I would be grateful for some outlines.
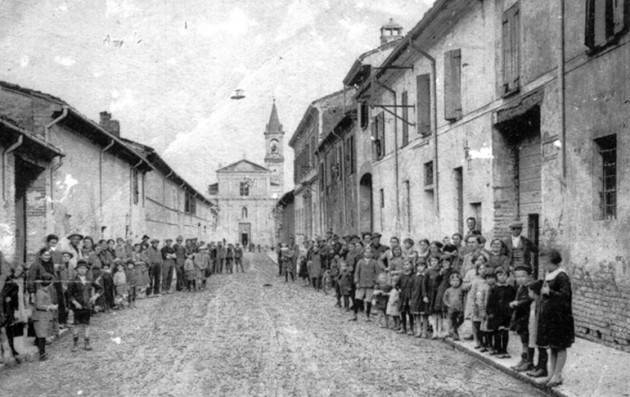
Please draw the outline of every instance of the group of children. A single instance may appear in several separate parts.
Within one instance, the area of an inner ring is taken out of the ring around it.
[[[376,241],[342,241],[337,245],[331,240],[310,244],[303,255],[313,287],[319,290],[318,278],[323,273],[331,278],[337,293],[337,306],[354,311],[351,321],[356,321],[360,310],[365,312],[366,320],[370,321],[372,306],[377,310],[379,326],[420,338],[451,338],[459,341],[462,325],[466,324],[464,338],[473,340],[475,349],[502,359],[510,358],[508,347],[510,330],[518,334],[523,346],[521,360],[513,369],[533,377],[548,377],[547,358],[547,347],[558,357],[552,360],[550,386],[562,383],[561,374],[566,358],[566,349],[573,341],[573,323],[570,305],[570,282],[558,267],[561,260],[558,251],[552,250],[547,256],[545,268],[549,272],[560,272],[563,292],[561,309],[567,321],[554,325],[554,314],[548,309],[544,312],[545,302],[559,299],[560,293],[550,293],[546,281],[534,279],[531,266],[524,264],[510,265],[500,240],[492,240],[490,252],[481,246],[468,250],[460,244],[454,246],[448,241],[431,243],[421,239],[419,252],[412,249],[413,241],[407,239],[402,247],[394,237],[392,248],[381,245],[377,237]],[[547,334],[546,340],[540,332]]]

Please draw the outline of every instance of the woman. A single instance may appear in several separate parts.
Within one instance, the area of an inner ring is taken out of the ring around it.
[[[428,260],[428,258],[430,255],[430,243],[428,239],[420,239],[419,242],[418,257],[423,257]]]
[[[35,295],[35,305],[33,313],[31,317],[34,323],[36,338],[35,342],[38,348],[39,354],[39,360],[43,361],[47,359],[47,355],[45,349],[47,337],[53,336],[51,332],[51,328],[55,317],[55,313],[58,308],[56,301],[56,295],[52,286],[53,276],[45,272],[38,281],[40,284]]]
[[[53,278],[55,271],[52,259],[52,254],[48,248],[43,248],[38,252],[38,256],[34,264],[30,268],[28,272],[27,291],[32,294],[33,299],[34,295],[44,275],[49,275]]]
[[[102,267],[98,254],[95,250],[95,245],[93,240],[90,236],[86,236],[83,240],[82,249],[82,255],[87,261],[90,267],[98,267],[98,268]]]
[[[4,329],[6,332],[7,339],[11,354],[17,363],[20,363],[19,354],[14,345],[14,338],[23,335],[24,331],[24,327],[28,317],[26,310],[26,303],[24,297],[24,268],[18,265],[15,269],[11,269],[9,274],[0,293],[0,330]]]
[[[510,272],[509,265],[509,257],[505,254],[504,243],[499,239],[495,239],[491,241],[490,250],[490,254],[488,258],[488,267],[494,269],[501,268],[507,272]]]
[[[546,270],[545,280],[541,292],[542,298],[537,333],[537,345],[551,349],[550,363],[551,375],[547,383],[550,388],[563,384],[562,371],[566,363],[567,355],[567,350],[575,340],[574,323],[572,312],[572,292],[570,279],[565,270],[560,266],[562,258],[559,252],[553,248],[541,253],[540,259]]]

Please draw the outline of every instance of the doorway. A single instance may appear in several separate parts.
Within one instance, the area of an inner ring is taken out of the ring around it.
[[[249,245],[251,238],[251,223],[239,223],[239,239],[241,243],[244,247]]]
[[[15,262],[23,265],[26,261],[28,253],[28,232],[27,228],[28,206],[28,193],[33,184],[43,169],[32,164],[16,156],[15,161],[15,215],[16,219],[15,228],[16,247]]]
[[[372,180],[372,176],[370,173],[366,173],[361,177],[359,187],[359,232],[373,232],[373,203]]]
[[[249,243],[249,235],[246,233],[242,233],[241,236],[241,243],[243,247],[247,247]]]

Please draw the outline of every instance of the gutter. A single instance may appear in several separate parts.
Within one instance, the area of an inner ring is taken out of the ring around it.
[[[438,150],[438,139],[437,116],[437,79],[436,62],[435,58],[414,43],[411,38],[408,41],[408,45],[431,63],[432,89],[432,108],[431,106],[433,130],[432,133],[434,137],[434,158],[433,162],[434,170],[435,202],[435,207],[436,215],[439,222],[439,195]]]
[[[398,147],[397,114],[397,95],[395,90],[389,87],[377,80],[375,80],[377,84],[387,91],[393,95],[394,109],[394,139],[395,137],[394,146],[395,172],[396,212],[396,216],[395,229],[396,235],[399,235],[400,227],[400,206],[399,193],[400,189],[399,184],[399,168]]]
[[[3,200],[6,200],[6,171],[8,167],[7,158],[8,154],[12,153],[17,149],[23,144],[24,136],[20,134],[18,137],[16,142],[4,150],[2,156],[3,165],[2,174],[2,196]]]
[[[99,154],[99,209],[101,222],[103,218],[103,167],[104,153],[110,149],[114,145],[115,141],[112,139],[109,144],[102,149]]]
[[[61,115],[49,123],[45,125],[44,129],[45,133],[45,141],[49,143],[50,137],[50,130],[52,126],[56,124],[62,120],[67,116],[69,112],[68,108],[69,107],[64,105],[62,108],[62,112]]]
[[[560,45],[558,71],[558,76],[560,96],[560,104],[561,108],[560,117],[562,161],[562,176],[566,186],[567,170],[567,160],[566,137],[566,101],[565,78],[565,42],[564,38],[565,22],[565,0],[559,0],[560,4],[559,31],[560,29]]]

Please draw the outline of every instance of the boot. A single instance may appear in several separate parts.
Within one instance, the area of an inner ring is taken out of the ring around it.
[[[36,338],[37,345],[39,353],[39,361],[43,361],[47,360],[47,355],[45,351],[46,342],[46,338]]]
[[[89,338],[85,338],[84,350],[89,351],[93,350],[91,346],[90,347],[90,342]]]
[[[78,345],[79,337],[77,336],[73,336],[73,345],[71,351],[72,352],[77,352],[78,350]]]

